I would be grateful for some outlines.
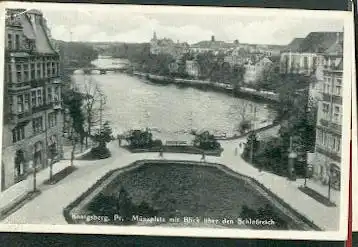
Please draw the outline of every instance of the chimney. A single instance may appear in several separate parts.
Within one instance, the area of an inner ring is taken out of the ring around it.
[[[215,36],[213,34],[211,37],[211,42],[214,42],[215,40]]]

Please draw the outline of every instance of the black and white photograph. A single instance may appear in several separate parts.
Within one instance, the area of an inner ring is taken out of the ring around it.
[[[0,183],[0,231],[84,233],[205,237],[346,240],[348,223],[351,96],[353,49],[353,15],[349,12],[300,10],[203,7],[32,3],[6,2],[0,35],[4,37],[0,56],[3,62],[1,96],[3,107],[0,116],[3,120]]]

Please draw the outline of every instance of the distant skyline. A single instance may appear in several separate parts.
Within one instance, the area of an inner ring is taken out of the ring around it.
[[[136,43],[149,42],[155,31],[158,38],[169,38],[174,41],[187,42],[190,44],[205,40],[210,40],[212,35],[218,40],[232,42],[237,39],[241,43],[288,45],[295,38],[304,38],[311,32],[343,32],[343,22],[335,19],[309,18],[305,17],[299,18],[291,18],[283,17],[279,15],[266,17],[262,16],[257,16],[209,15],[209,16],[199,11],[195,14],[181,13],[155,13],[123,12],[118,13],[109,11],[77,10],[68,10],[40,9],[47,20],[53,38],[66,41],[111,42],[121,42]]]

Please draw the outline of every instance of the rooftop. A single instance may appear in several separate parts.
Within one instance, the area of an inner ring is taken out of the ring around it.
[[[311,33],[307,35],[301,43],[300,46],[299,51],[302,52],[322,53],[325,52],[338,42],[342,42],[343,40],[343,32],[311,32]]]
[[[15,10],[11,9],[8,13],[22,13],[14,17],[20,24],[23,30],[24,35],[27,39],[35,41],[35,46],[36,52],[46,54],[51,54],[56,53],[52,46],[48,36],[47,35],[46,28],[43,21],[41,12],[37,10],[30,10],[26,12],[22,9]],[[35,18],[31,20],[31,15],[40,15],[40,18]]]

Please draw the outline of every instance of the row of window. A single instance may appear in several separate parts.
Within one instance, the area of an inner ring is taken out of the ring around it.
[[[34,64],[36,63],[26,64],[24,63],[20,64],[16,64],[16,78],[17,79],[13,78],[11,67],[10,63],[7,67],[6,78],[9,83],[13,83],[15,82],[19,83],[33,80],[59,76],[59,62],[47,62],[45,63],[40,63]]]
[[[324,76],[323,89],[323,93],[339,96],[342,96],[342,78],[338,77]]]
[[[333,104],[331,105],[330,103],[326,102],[322,102],[322,115],[321,117],[325,120],[339,124],[341,124],[342,120],[342,107],[341,105]]]
[[[320,129],[317,129],[316,134],[316,144],[320,146],[323,146],[327,148],[331,151],[339,153],[341,150],[341,137],[339,136],[333,135],[329,133],[325,132]]]
[[[8,33],[7,38],[7,48],[12,49],[19,50],[21,45],[20,38],[20,34],[16,34]]]
[[[17,113],[19,113],[28,112],[31,106],[32,108],[42,106],[44,103],[43,87],[38,87],[40,88],[31,89],[30,93],[25,93],[17,96]],[[60,87],[58,86],[49,86],[51,87],[47,87],[47,96],[46,100],[48,104],[54,102],[58,102],[61,96],[60,95]],[[31,105],[30,103],[30,94],[31,96]],[[12,105],[12,99],[9,104]]]
[[[43,118],[42,116],[35,118],[32,120],[32,124],[33,134],[38,134],[44,131],[44,127]],[[21,126],[14,128],[12,131],[13,139],[13,143],[15,143],[24,139],[25,139],[25,126]],[[47,126],[50,128],[55,127],[57,124],[57,113],[53,112],[48,114]]]

